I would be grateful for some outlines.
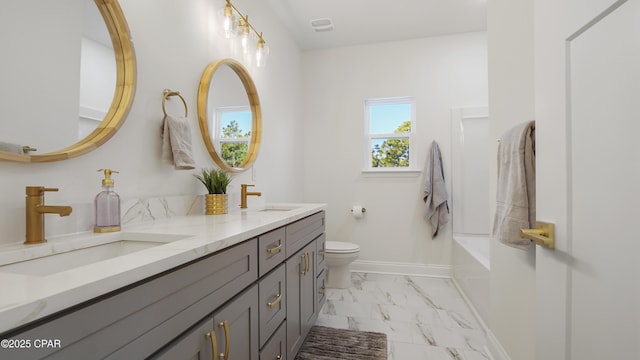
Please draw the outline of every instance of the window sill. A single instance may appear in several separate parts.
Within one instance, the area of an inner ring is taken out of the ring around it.
[[[362,171],[363,176],[368,177],[417,177],[421,175],[422,171],[417,169],[402,169],[395,168],[391,169],[367,169]]]

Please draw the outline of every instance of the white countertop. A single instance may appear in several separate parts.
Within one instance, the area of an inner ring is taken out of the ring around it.
[[[182,216],[160,220],[150,223],[124,227],[120,234],[159,234],[159,238],[172,238],[166,234],[181,235],[181,239],[158,246],[121,256],[44,276],[3,272],[0,266],[0,286],[3,292],[0,298],[0,333],[81,303],[209,254],[216,252],[325,209],[325,204],[301,204],[276,204],[285,207],[295,207],[287,211],[246,211],[234,210],[225,215],[204,215]],[[51,238],[44,245],[33,245],[11,244],[0,246],[0,265],[14,262],[16,258],[24,258],[26,254],[67,251],[77,246],[86,247],[86,242],[100,243],[115,233],[105,234],[82,233]]]

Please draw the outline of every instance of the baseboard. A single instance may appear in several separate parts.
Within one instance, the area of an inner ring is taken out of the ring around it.
[[[351,271],[354,272],[380,273],[385,274],[401,275],[422,276],[446,278],[451,278],[451,267],[447,265],[430,265],[414,263],[383,262],[375,261],[355,260],[351,265]]]

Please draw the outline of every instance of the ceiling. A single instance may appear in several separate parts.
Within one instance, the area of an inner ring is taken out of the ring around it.
[[[267,0],[291,32],[302,49],[315,49],[358,45],[420,38],[434,36],[486,30],[486,0],[281,0]],[[311,20],[330,18],[335,28],[331,31],[316,32],[311,25]]]

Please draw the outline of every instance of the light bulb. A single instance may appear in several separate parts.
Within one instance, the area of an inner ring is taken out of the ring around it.
[[[247,25],[245,21],[241,26],[241,32],[240,37],[243,54],[247,54],[248,53],[249,43],[250,34],[248,25]]]
[[[267,64],[266,63],[269,53],[269,47],[265,45],[265,41],[260,37],[258,41],[257,49],[256,54],[256,65],[259,67],[263,67]]]
[[[220,15],[222,23],[222,32],[226,39],[231,39],[236,31],[236,19],[231,6],[228,1],[224,8],[220,11]]]

